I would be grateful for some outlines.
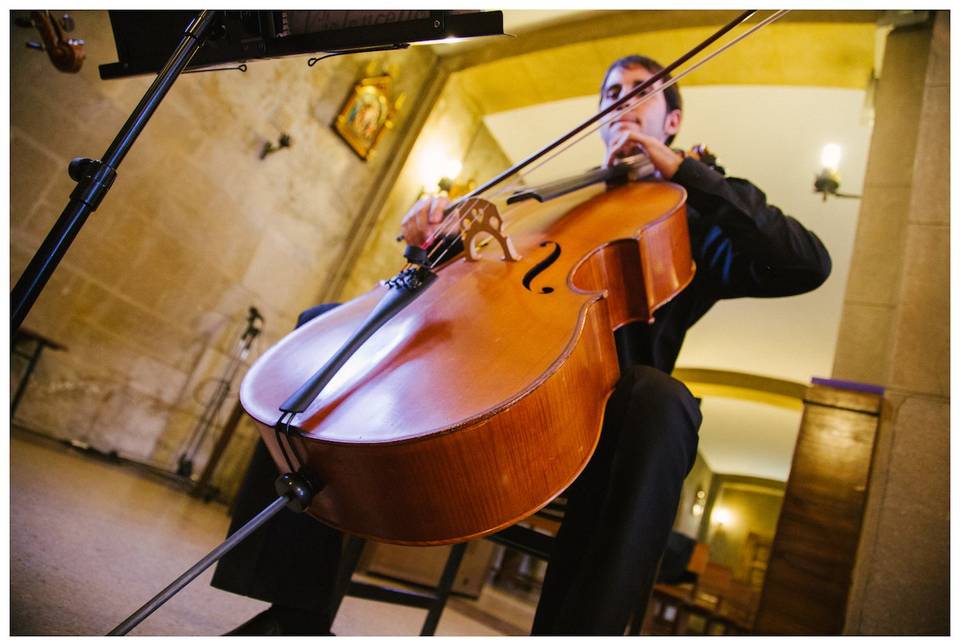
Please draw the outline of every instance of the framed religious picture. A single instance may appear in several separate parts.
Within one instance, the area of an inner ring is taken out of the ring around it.
[[[363,78],[354,85],[333,124],[333,128],[349,145],[360,158],[366,160],[371,156],[380,140],[387,130],[393,127],[396,110],[399,106],[400,99],[395,106],[391,104],[389,93],[392,80],[391,75]]]

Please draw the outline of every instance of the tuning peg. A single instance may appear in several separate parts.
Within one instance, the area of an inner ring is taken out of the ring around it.
[[[60,21],[61,26],[65,32],[70,32],[74,30],[75,26],[75,22],[71,15],[67,13],[64,13]]]
[[[40,51],[45,51],[45,48],[43,44],[38,42],[32,41],[27,41],[25,44],[27,48],[28,48]]]

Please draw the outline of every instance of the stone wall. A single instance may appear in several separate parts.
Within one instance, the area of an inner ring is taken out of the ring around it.
[[[436,60],[429,48],[415,47],[402,52],[337,57],[307,68],[306,57],[251,63],[247,74],[231,71],[184,76],[178,80],[119,169],[116,184],[80,234],[23,325],[68,346],[68,352],[46,352],[17,413],[18,421],[57,437],[82,439],[101,449],[171,468],[186,433],[192,428],[241,331],[248,307],[255,304],[266,318],[265,333],[256,344],[254,356],[290,330],[299,311],[317,302],[340,259],[362,202],[393,161],[393,152],[410,132],[410,109],[436,69]],[[24,48],[29,31],[11,30],[11,287],[63,209],[74,184],[65,173],[70,158],[83,155],[99,158],[149,85],[151,76],[101,82],[96,65],[117,60],[107,12],[76,11],[76,34],[86,41],[87,59],[77,75],[55,71],[45,54]],[[359,159],[329,127],[345,98],[367,65],[396,71],[395,91],[407,93],[407,106],[369,163]],[[261,147],[286,132],[292,137],[292,147],[259,160]]]
[[[949,89],[949,14],[937,11],[934,23],[895,30],[889,35],[877,95],[875,125],[833,374],[837,377],[874,383],[886,387],[882,420],[878,430],[859,551],[844,633],[876,635],[941,635],[949,633],[949,492],[950,330]]]

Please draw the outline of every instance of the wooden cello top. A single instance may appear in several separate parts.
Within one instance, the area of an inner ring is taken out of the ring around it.
[[[636,247],[641,238],[654,233],[660,223],[679,213],[685,225],[683,188],[670,183],[639,181],[605,192],[604,184],[589,187],[542,204],[530,201],[511,206],[504,214],[510,235],[522,259],[516,262],[503,262],[492,242],[477,263],[458,258],[442,268],[438,282],[378,331],[350,360],[304,414],[295,421],[306,437],[347,444],[383,444],[439,434],[503,410],[538,387],[563,361],[577,343],[586,309],[606,296],[604,288],[590,288],[596,268],[590,259],[605,247],[625,241]],[[241,387],[241,399],[248,414],[264,424],[276,423],[280,404],[341,345],[383,294],[380,287],[323,315],[281,340],[251,368]],[[661,271],[660,277],[671,290],[686,284],[690,277],[689,239],[685,236],[661,249],[643,251]],[[549,254],[554,246],[540,247],[543,242],[557,243],[561,255],[526,288],[523,277]],[[671,256],[679,250],[681,269],[674,268]],[[616,315],[615,325],[624,323],[623,313]],[[545,285],[553,290],[548,294],[538,293]]]

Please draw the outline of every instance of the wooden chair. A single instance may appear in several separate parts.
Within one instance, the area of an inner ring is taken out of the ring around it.
[[[433,592],[423,593],[407,589],[375,585],[351,579],[365,545],[365,539],[351,537],[347,542],[340,565],[332,618],[335,618],[343,598],[348,595],[372,600],[427,609],[427,615],[419,635],[426,636],[434,634],[444,607],[449,596],[466,549],[466,542],[453,545],[439,581]],[[518,523],[489,536],[485,539],[545,561],[549,561],[556,533],[562,521],[566,503],[565,497],[561,495],[541,510]],[[628,629],[629,635],[639,635],[642,621],[635,616]]]
[[[347,595],[365,599],[427,609],[427,615],[420,632],[421,636],[434,635],[442,613],[452,589],[456,575],[466,550],[466,542],[453,545],[438,583],[432,592],[421,592],[402,588],[377,585],[351,579],[354,573],[366,543],[365,539],[349,536],[346,542],[339,569],[332,616],[334,620],[343,598]],[[549,560],[555,534],[561,523],[566,500],[561,496],[541,510],[517,524],[486,537],[491,541],[544,560]],[[543,533],[538,529],[547,529],[551,534]]]
[[[643,625],[641,633],[652,635],[682,635],[686,625],[686,619],[694,590],[694,585],[705,570],[709,560],[709,548],[706,544],[697,542],[694,547],[686,567],[687,571],[694,577],[690,583],[676,584],[657,583],[654,588]]]
[[[732,621],[736,626],[744,631],[748,632],[752,629],[759,602],[759,591],[755,589],[748,583],[733,579],[728,587],[720,610],[721,614]]]
[[[708,562],[700,575],[692,594],[693,603],[711,611],[718,611],[733,579],[733,572],[731,568],[725,565],[712,562]]]

